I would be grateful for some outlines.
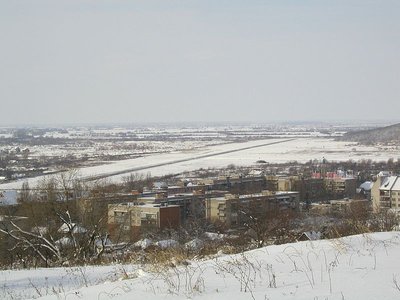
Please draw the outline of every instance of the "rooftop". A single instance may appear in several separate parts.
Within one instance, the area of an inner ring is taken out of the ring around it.
[[[383,179],[381,183],[380,189],[385,191],[396,190],[400,190],[400,177],[398,176],[391,176]]]

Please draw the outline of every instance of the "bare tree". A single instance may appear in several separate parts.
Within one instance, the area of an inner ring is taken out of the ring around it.
[[[32,200],[32,193],[30,189],[29,184],[28,182],[23,182],[21,189],[18,196],[17,201],[19,203],[28,202]]]
[[[8,212],[7,222],[0,224],[2,244],[8,246],[2,247],[2,251],[13,255],[17,253],[26,264],[48,266],[60,265],[66,262],[71,263],[80,263],[95,259],[100,259],[104,252],[108,236],[106,229],[106,213],[96,219],[80,217],[77,207],[77,201],[75,194],[71,196],[70,191],[80,190],[83,185],[72,176],[65,174],[66,176],[45,178],[33,192],[26,185],[21,194],[22,200],[17,206],[11,207]],[[23,221],[19,222],[16,216],[24,216]]]
[[[258,206],[255,200],[246,205],[242,205],[240,211],[239,210],[241,222],[247,231],[246,234],[253,238],[258,248],[265,246],[269,240],[274,243],[281,243],[285,242],[289,239],[290,241],[290,233],[292,222],[295,216],[294,212],[290,209],[282,209],[275,205],[271,205],[267,208]]]
[[[73,198],[75,198],[75,189],[79,181],[78,178],[78,171],[75,169],[71,169],[71,170],[57,174],[55,178],[57,187],[59,190],[59,199],[63,201],[67,201]]]
[[[61,264],[62,262],[62,256],[59,248],[55,242],[51,235],[49,236],[44,235],[42,231],[35,232],[24,229],[20,226],[15,223],[15,221],[10,220],[8,226],[4,226],[4,225],[0,227],[0,233],[3,233],[16,242],[10,250],[11,251],[18,249],[31,252],[40,259],[44,262],[45,266],[51,266],[54,260]]]
[[[397,231],[400,225],[400,219],[399,215],[395,212],[390,210],[382,210],[377,213],[373,214],[370,221],[372,231],[390,231],[396,229]]]

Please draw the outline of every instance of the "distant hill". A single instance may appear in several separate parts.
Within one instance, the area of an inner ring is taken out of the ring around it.
[[[378,143],[383,144],[396,143],[400,143],[400,123],[388,126],[374,129],[348,132],[338,139],[342,140],[358,142],[364,144],[376,144]]]

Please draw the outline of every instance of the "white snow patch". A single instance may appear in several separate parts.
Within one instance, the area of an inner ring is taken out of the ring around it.
[[[155,245],[163,249],[169,248],[173,248],[179,246],[179,244],[176,240],[170,239],[166,239],[168,240],[162,240],[155,243]]]
[[[202,248],[204,244],[204,242],[200,239],[197,238],[185,243],[185,248],[189,250],[198,250]]]
[[[134,244],[134,246],[139,247],[143,249],[146,249],[153,244],[153,241],[149,239],[145,238],[145,239],[140,240]]]

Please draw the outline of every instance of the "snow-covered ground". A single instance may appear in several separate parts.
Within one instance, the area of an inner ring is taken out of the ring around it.
[[[116,161],[96,166],[80,168],[79,173],[82,177],[103,176],[122,173],[117,175],[108,177],[112,180],[118,181],[129,172],[136,172],[145,174],[149,172],[154,176],[159,176],[210,167],[225,167],[230,164],[241,165],[251,165],[260,159],[272,163],[281,163],[293,161],[304,162],[316,159],[320,160],[324,157],[329,161],[338,161],[370,159],[374,161],[386,161],[390,158],[398,159],[400,156],[398,147],[384,147],[356,145],[355,143],[336,141],[331,138],[296,138],[294,139],[271,139],[200,147],[195,149],[157,154],[150,154],[139,158]],[[0,185],[0,189],[7,189],[20,188],[24,180]],[[34,187],[41,177],[28,179],[30,186]]]
[[[309,241],[275,246],[271,246],[234,255],[221,254],[209,259],[188,261],[184,264],[164,268],[159,265],[100,266],[94,267],[45,269],[12,271],[0,271],[1,286],[0,291],[0,299],[25,299],[31,297],[45,299],[228,299],[308,299],[361,299],[365,300],[386,299],[400,299],[400,232],[358,235],[332,240]]]
[[[121,278],[125,272],[131,272],[137,269],[137,266],[121,265],[109,266],[89,266],[61,268],[36,269],[22,270],[4,270],[0,271],[0,299],[25,299],[36,298],[47,295],[64,293],[67,294],[70,290],[88,286],[94,286],[108,282],[114,282]],[[62,295],[62,300],[66,297]]]

